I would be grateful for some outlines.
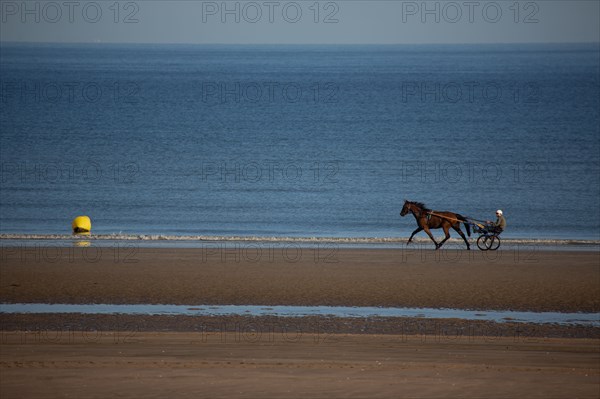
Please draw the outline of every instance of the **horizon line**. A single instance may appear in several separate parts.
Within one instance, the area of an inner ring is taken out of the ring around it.
[[[600,50],[600,41],[584,41],[538,42],[534,41],[530,42],[438,42],[406,43],[402,42],[394,43],[380,43],[376,42],[364,43],[337,43],[333,42],[329,43],[288,43],[284,42],[280,43],[271,43],[267,42],[253,43],[219,42],[201,43],[203,42],[129,42],[107,41],[43,41],[11,40],[0,40],[0,45],[9,44],[88,44],[92,45],[101,44],[132,45],[210,45],[255,46],[282,46],[286,45],[293,46],[394,46],[435,45],[554,45],[558,44],[563,45],[579,45],[583,44],[590,45],[598,45]]]

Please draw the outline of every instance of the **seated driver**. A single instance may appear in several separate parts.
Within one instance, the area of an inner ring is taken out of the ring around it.
[[[506,221],[503,215],[503,211],[501,210],[497,210],[496,213],[497,218],[495,223],[490,222],[493,226],[496,233],[497,234],[499,234],[503,232],[506,226]]]

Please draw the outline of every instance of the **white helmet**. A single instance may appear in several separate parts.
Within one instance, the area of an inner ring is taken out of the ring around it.
[[[497,210],[496,213],[500,215],[504,215],[503,214],[502,210]]]

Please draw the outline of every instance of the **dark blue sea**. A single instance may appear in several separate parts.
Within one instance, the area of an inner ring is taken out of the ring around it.
[[[0,194],[0,234],[69,234],[71,220],[78,215],[91,216],[94,233],[292,237],[407,237],[415,227],[414,218],[398,216],[404,199],[422,201],[435,210],[448,210],[479,219],[493,219],[496,208],[504,211],[508,226],[503,236],[518,238],[600,239],[600,53],[598,44],[520,45],[323,46],[257,46],[1,44],[0,53]]]

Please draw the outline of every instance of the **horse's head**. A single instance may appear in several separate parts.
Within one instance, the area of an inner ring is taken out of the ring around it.
[[[402,217],[409,213],[410,209],[410,202],[406,200],[405,201],[405,202],[402,209],[400,213],[400,217],[401,215]]]
[[[416,202],[405,200],[405,202],[402,209],[400,213],[401,216],[404,216],[409,213],[413,213],[415,215],[419,216],[424,212],[430,211],[424,204],[420,202]]]

